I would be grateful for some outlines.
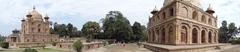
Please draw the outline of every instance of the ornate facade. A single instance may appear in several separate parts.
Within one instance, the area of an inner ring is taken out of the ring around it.
[[[217,17],[212,16],[215,12],[216,11],[212,10],[211,6],[205,11],[202,9],[198,1],[199,0],[165,0],[163,7],[158,11],[156,7],[151,13],[154,15],[149,18],[148,29],[148,38],[147,42],[152,43],[161,44],[180,45],[199,44],[213,44],[218,43],[218,39],[217,22]]]
[[[49,17],[47,15],[44,17],[39,13],[37,12],[35,8],[33,8],[33,10],[29,12],[26,16],[26,18],[24,18],[21,20],[22,24],[21,25],[21,29],[20,31],[16,30],[13,31],[13,35],[12,33],[7,39],[7,42],[10,42],[10,46],[19,47],[28,45],[26,46],[28,47],[35,46],[39,46],[37,45],[42,43],[49,42],[59,42],[59,37],[58,35],[50,34],[50,24]]]

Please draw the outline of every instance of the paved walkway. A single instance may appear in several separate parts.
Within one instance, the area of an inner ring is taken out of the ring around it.
[[[240,52],[240,45],[228,45],[223,48],[221,49],[209,50],[205,52]]]
[[[151,51],[144,48],[140,48],[135,44],[126,44],[125,46],[119,45],[114,44],[116,45],[112,45],[104,47],[103,47],[96,49],[94,49],[86,51],[87,52],[151,52]]]
[[[240,45],[233,45],[236,47],[231,47],[231,48],[220,51],[221,52],[240,52]]]

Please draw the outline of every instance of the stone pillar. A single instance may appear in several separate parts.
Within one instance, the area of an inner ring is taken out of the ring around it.
[[[187,44],[192,44],[192,28],[190,27],[186,30],[188,30],[187,34],[188,32],[187,37],[188,37],[187,40]]]
[[[154,38],[155,43],[158,43],[158,35],[159,35],[157,30],[156,29],[154,30],[155,34],[155,40]]]
[[[169,28],[165,27],[164,26],[165,30],[165,44],[169,44],[170,40],[169,39],[169,32],[168,34]]]
[[[212,35],[211,38],[211,43],[215,43],[215,39],[214,39],[216,35],[215,35],[214,31],[211,35]]]
[[[209,43],[208,38],[209,34],[208,36],[209,31],[207,30],[206,29],[205,36],[205,42],[208,43]]]
[[[174,42],[175,40],[175,44],[180,44],[181,40],[180,35],[181,33],[180,26],[177,22],[175,25],[176,25],[175,32],[177,33],[174,34],[175,38]]]
[[[161,36],[161,30],[159,28],[158,32],[159,36],[158,37],[158,43],[162,44],[161,43],[162,34]]]
[[[219,43],[218,38],[219,40],[219,35],[217,30],[216,35],[217,35],[216,38],[216,42]]]
[[[198,33],[197,37],[198,35],[198,40],[197,40],[199,45],[200,43],[201,45],[201,29],[198,29]]]

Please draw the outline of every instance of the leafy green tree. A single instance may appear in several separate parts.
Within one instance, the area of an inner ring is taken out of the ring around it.
[[[54,23],[53,27],[50,28],[50,33],[53,34],[57,34],[61,36],[61,37],[64,36],[77,37],[75,36],[79,37],[80,35],[80,33],[76,27],[75,27],[70,23],[69,22],[66,26],[66,24],[62,24]]]
[[[228,39],[227,40],[228,35],[227,37],[228,32],[227,21],[223,21],[222,24],[222,25],[219,30],[219,42],[224,43],[226,43]]]
[[[2,48],[8,49],[9,47],[9,43],[7,42],[2,42],[1,45]]]
[[[132,27],[133,33],[132,37],[131,35],[131,40],[136,41],[134,42],[139,41],[144,38],[144,31],[140,23],[139,22],[135,22]]]
[[[230,39],[235,37],[236,37],[236,36],[238,32],[237,31],[237,26],[236,28],[235,23],[230,23],[228,27],[228,31],[229,35],[228,33],[229,37],[227,38],[230,38]],[[229,39],[228,39],[228,40],[229,40]]]
[[[27,48],[26,50],[25,48],[23,52],[37,52],[37,50],[35,49]]]
[[[73,47],[76,52],[82,52],[82,50],[83,46],[84,46],[80,40],[76,40],[78,41],[74,42]]]
[[[229,25],[227,24],[227,21],[224,21],[222,22],[222,26],[220,27],[220,29],[219,29],[219,42],[221,42],[221,43],[226,43],[230,41],[230,39],[232,39],[237,36],[236,36],[239,32],[238,32],[238,28],[235,26],[235,23],[230,23]],[[228,26],[227,26],[228,25]]]
[[[0,43],[4,42],[5,38],[3,35],[2,37],[0,33]]]
[[[82,32],[90,41],[94,38],[96,38],[96,34],[97,36],[100,32],[100,25],[96,22],[88,21],[90,22],[88,22],[83,25]]]
[[[68,23],[67,27],[66,25],[66,31],[68,36],[72,35],[73,33],[73,29],[74,31],[73,27],[74,28],[72,24],[71,23]]]
[[[106,16],[106,18],[102,20],[103,24],[103,30],[105,35],[109,37],[108,38],[112,39],[116,39],[116,41],[121,42],[126,42],[130,41],[130,36],[133,34],[131,26],[129,20],[125,17],[123,16],[121,12],[117,11],[110,11]]]
[[[147,29],[143,24],[141,27],[143,32],[143,36],[141,40],[139,41],[145,41],[147,38],[147,30],[145,29]]]

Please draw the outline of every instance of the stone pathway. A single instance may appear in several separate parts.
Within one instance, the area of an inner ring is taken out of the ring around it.
[[[229,45],[227,47],[226,45],[225,47],[221,49],[209,50],[205,52],[240,52],[240,45]]]
[[[125,46],[119,45],[115,45],[117,44],[113,45],[110,45],[105,47],[97,48],[99,49],[94,49],[86,51],[87,52],[151,52],[151,51],[144,48],[140,48],[135,44],[126,44]]]
[[[232,45],[235,47],[231,47],[231,48],[220,51],[221,52],[240,52],[240,45]]]

